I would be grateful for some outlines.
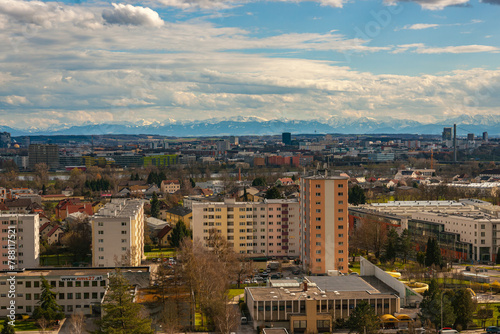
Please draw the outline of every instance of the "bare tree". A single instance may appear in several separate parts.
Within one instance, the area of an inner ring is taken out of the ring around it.
[[[48,333],[47,329],[50,325],[50,321],[49,321],[43,317],[40,317],[36,322],[39,328],[38,332],[41,334]]]
[[[84,333],[85,322],[84,321],[84,317],[83,313],[79,312],[77,313],[73,313],[70,318],[70,328],[73,334],[80,334]]]

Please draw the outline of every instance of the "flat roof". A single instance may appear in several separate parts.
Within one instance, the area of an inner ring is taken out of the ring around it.
[[[359,276],[353,275],[347,276],[306,276],[306,278],[309,282],[314,283],[323,291],[370,291],[374,293],[379,293],[379,291],[375,288],[369,284]]]
[[[66,268],[31,268],[23,270],[11,271],[0,271],[0,276],[10,276],[13,272],[17,278],[28,277],[32,277],[49,276],[53,277],[62,276],[76,276],[99,275],[106,275],[111,272],[116,272],[116,267],[68,267]],[[143,272],[149,272],[149,267],[145,266],[140,267],[123,267],[119,268],[124,274],[130,272],[136,273]]]

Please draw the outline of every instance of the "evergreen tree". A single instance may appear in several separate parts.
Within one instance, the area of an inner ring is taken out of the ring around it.
[[[404,229],[400,237],[399,238],[398,246],[401,257],[402,258],[404,263],[406,263],[409,256],[412,253],[413,249],[413,243],[412,238],[408,230],[409,229]]]
[[[9,322],[7,318],[4,322],[4,323],[3,327],[0,333],[1,334],[15,334],[15,330],[14,326],[12,326]]]
[[[366,334],[378,333],[380,326],[380,321],[373,308],[365,301],[360,301],[349,317],[347,323],[347,327],[352,331],[360,333],[368,333]]]
[[[282,198],[281,193],[276,187],[271,187],[266,193],[265,198],[268,199],[280,199]]]
[[[196,184],[194,180],[192,179],[194,178],[190,178],[189,180],[191,184],[191,187],[194,188],[196,187]]]
[[[43,184],[42,189],[42,195],[46,195],[46,188],[45,184]]]
[[[455,326],[460,325],[464,329],[468,329],[468,324],[472,322],[474,313],[476,308],[476,305],[472,299],[470,291],[465,288],[457,289],[452,299],[452,304],[454,308],[454,312],[456,316]]]
[[[451,326],[455,323],[456,317],[451,301],[452,301],[452,296],[445,294],[439,288],[437,281],[434,278],[429,285],[429,289],[424,293],[424,297],[420,305],[420,313],[418,314],[422,322],[423,323],[428,320],[438,328],[441,326],[441,307],[442,305],[443,323],[444,326]]]
[[[160,215],[160,204],[156,192],[153,192],[152,198],[151,201],[151,216],[155,218],[158,218]]]
[[[387,236],[387,240],[384,246],[385,255],[384,253],[384,255],[386,260],[394,262],[396,258],[398,246],[398,240],[399,236],[394,228],[391,228],[388,233]]]
[[[500,246],[497,251],[496,258],[495,264],[496,262],[496,264],[500,264]]]
[[[139,174],[137,173],[136,172],[134,179],[135,180],[137,181],[140,180]]]
[[[252,182],[252,186],[266,186],[266,182],[264,178],[262,177],[259,177],[255,178]]]
[[[103,312],[102,318],[96,322],[99,328],[93,334],[153,334],[154,332],[151,327],[151,319],[142,315],[142,306],[133,302],[133,297],[130,292],[131,287],[129,282],[125,279],[120,271],[119,271],[109,277],[109,288],[107,296],[102,306]]]
[[[348,190],[348,202],[351,204],[356,205],[365,204],[366,202],[366,196],[364,190],[359,185],[355,185],[355,186]]]
[[[36,321],[41,318],[45,318],[49,322],[57,320],[62,320],[64,317],[61,306],[58,305],[56,301],[56,293],[52,291],[49,282],[41,275],[41,287],[42,291],[40,299],[38,302],[38,306],[36,306],[33,312],[33,317]]]
[[[438,243],[436,239],[432,238],[429,238],[428,241],[426,251],[425,261],[425,265],[429,267],[433,265],[441,266],[442,264],[441,251]]]
[[[174,228],[173,228],[170,241],[171,246],[176,248],[180,247],[182,240],[187,237],[191,237],[191,231],[190,231],[182,220],[179,220]]]

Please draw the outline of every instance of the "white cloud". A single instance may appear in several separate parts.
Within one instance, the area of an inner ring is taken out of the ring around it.
[[[454,54],[471,53],[492,52],[496,53],[500,51],[497,47],[485,45],[468,45],[456,46],[434,47],[428,47],[421,43],[416,43],[414,44],[398,45],[396,49],[391,53],[399,53],[407,51],[413,48],[413,52],[423,54],[434,54],[449,53]]]
[[[417,23],[419,24],[407,25],[402,28],[404,30],[420,30],[439,27],[439,24],[431,24]]]
[[[133,6],[129,4],[118,4],[112,3],[113,9],[107,9],[103,11],[102,16],[107,23],[112,24],[133,25],[137,26],[160,27],[164,25],[164,21],[160,17],[157,12],[149,8],[138,6]]]
[[[174,7],[186,10],[191,10],[200,9],[205,10],[220,9],[224,9],[236,7],[256,0],[149,0],[155,3],[160,4],[164,6]],[[319,5],[340,8],[344,7],[342,6],[349,0],[303,0],[301,1],[308,1],[317,2],[321,4]],[[274,1],[291,2],[300,2],[301,0],[274,0]]]
[[[398,2],[414,2],[420,5],[423,9],[432,10],[441,10],[449,6],[454,6],[467,5],[469,2],[469,0],[384,0],[385,4],[392,5]]]
[[[0,101],[2,101],[10,105],[14,105],[16,106],[21,105],[25,105],[30,103],[28,99],[26,97],[22,96],[10,95],[12,96],[8,96],[1,98],[0,97]]]

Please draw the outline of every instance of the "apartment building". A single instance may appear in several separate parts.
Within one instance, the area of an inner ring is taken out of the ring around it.
[[[128,266],[139,266],[144,258],[144,211],[143,202],[139,200],[116,199],[112,199],[112,201],[99,210],[92,218],[92,266],[97,267]]]
[[[0,220],[1,230],[0,234],[1,238],[0,270],[11,270],[13,265],[15,269],[27,268],[34,268],[39,266],[39,232],[40,224],[38,214],[0,214]]]
[[[299,204],[297,200],[266,200],[262,202],[237,202],[233,199],[226,199],[225,202],[208,202],[192,203],[193,215],[192,224],[193,238],[202,240],[205,246],[209,247],[211,234],[215,231],[228,240],[236,252],[253,256],[299,257]]]
[[[29,269],[10,272],[0,272],[0,300],[5,301],[0,307],[0,318],[10,314],[9,305],[9,300],[15,300],[16,314],[26,314],[31,315],[38,304],[42,293],[40,276],[44,277],[49,283],[58,303],[65,314],[72,314],[77,311],[87,315],[93,314],[94,308],[100,306],[109,283],[109,275],[113,274],[116,268],[51,268]],[[132,284],[137,284],[141,287],[149,286],[149,267],[134,267],[132,268],[123,268],[122,274]],[[10,282],[15,282],[15,297],[10,299]],[[16,279],[10,281],[12,277]]]
[[[326,274],[333,270],[347,273],[348,269],[348,178],[337,176],[312,176],[301,178],[300,183],[300,256],[304,270],[313,274]]]

